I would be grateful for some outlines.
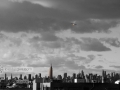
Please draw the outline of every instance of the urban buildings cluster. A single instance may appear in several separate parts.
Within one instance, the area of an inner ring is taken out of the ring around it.
[[[72,74],[74,75],[68,76],[67,73],[64,73],[62,77],[62,75],[59,75],[56,77],[53,76],[53,71],[52,64],[49,71],[49,75],[44,77],[41,77],[41,73],[37,74],[34,76],[33,76],[30,74],[28,74],[28,78],[26,75],[24,76],[23,77],[21,73],[19,77],[13,77],[11,73],[11,77],[12,78],[8,79],[6,72],[5,75],[4,79],[0,79],[0,87],[2,88],[6,88],[8,86],[13,86],[11,85],[15,84],[19,86],[20,84],[21,88],[33,88],[33,81],[36,80],[40,80],[41,83],[48,83],[54,81],[60,82],[63,83],[113,83],[114,85],[115,81],[116,81],[120,79],[120,74],[118,73],[113,72],[109,74],[106,74],[106,71],[103,70],[102,72],[102,76],[95,74],[90,73],[85,75],[83,70],[77,74],[75,73]]]

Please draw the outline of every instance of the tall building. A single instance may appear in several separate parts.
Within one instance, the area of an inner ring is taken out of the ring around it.
[[[76,77],[76,73],[73,73],[73,79],[77,78]]]
[[[20,74],[19,80],[22,80],[22,74]]]
[[[5,72],[5,82],[7,79],[7,74]]]
[[[36,79],[38,79],[38,75],[36,73],[35,78]]]
[[[27,78],[26,74],[24,77],[24,80],[28,79]]]
[[[64,73],[64,77],[62,78],[66,79],[67,77],[67,73]]]
[[[13,78],[11,73],[11,75],[11,81]]]
[[[31,74],[28,74],[28,80],[31,81],[32,77],[31,79]]]
[[[41,78],[41,73],[39,73],[39,78]]]
[[[52,79],[53,77],[53,72],[52,63],[49,71],[49,78]]]
[[[57,78],[58,80],[62,80],[62,76],[60,75],[58,75]]]

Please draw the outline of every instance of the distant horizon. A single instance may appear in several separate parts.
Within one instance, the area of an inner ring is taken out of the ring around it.
[[[18,77],[19,79],[20,74],[22,74],[22,78],[24,78],[24,76],[27,76],[28,79],[28,74],[30,74],[31,74],[31,78],[33,75],[35,77],[36,74],[39,76],[39,73],[29,73],[25,74],[27,73],[23,73],[19,72],[19,75],[15,76],[14,73],[6,72],[8,79],[12,78],[11,77],[11,73],[12,75],[12,77]],[[54,76],[57,77],[59,75],[61,75],[63,78],[64,74],[65,73],[67,73],[67,77],[68,76],[72,76],[74,72],[75,73],[74,71],[72,74],[68,74],[70,73],[65,72],[60,74],[55,75],[54,74],[54,70],[53,72],[53,78]],[[47,76],[48,78],[49,74],[47,75],[43,75],[41,72],[41,77],[43,77]],[[83,71],[85,76],[90,74],[91,73],[85,73],[83,69]],[[99,75],[102,76],[102,72],[101,70],[101,74],[93,73],[92,74],[97,74],[99,77]],[[107,72],[106,70],[106,75],[109,73],[111,76],[111,73],[114,73],[112,72]],[[2,76],[1,75],[0,73],[0,77],[2,77],[3,77],[4,77],[5,73],[3,74],[2,72]],[[76,75],[80,72],[81,74],[82,69],[81,71],[77,72]],[[119,72],[115,72],[116,73],[120,74]],[[105,70],[104,69],[104,71],[105,71]]]

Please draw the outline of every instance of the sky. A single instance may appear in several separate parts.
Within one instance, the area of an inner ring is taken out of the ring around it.
[[[53,70],[53,75],[55,76],[59,74],[63,75],[66,71],[70,76],[73,73],[79,73],[82,69],[86,73],[96,73],[101,75],[103,69],[109,72],[116,72],[120,73],[120,27],[120,0],[0,0],[0,64],[5,67],[20,67],[25,66],[34,68],[34,72],[32,74],[42,73],[42,76],[48,76],[49,68],[52,62]],[[8,74],[12,73],[17,76],[19,73],[12,72],[8,72]],[[72,25],[71,23],[74,23],[78,25]],[[24,74],[28,74],[25,71]]]

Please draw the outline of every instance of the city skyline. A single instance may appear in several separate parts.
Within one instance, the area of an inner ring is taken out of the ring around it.
[[[90,0],[92,1],[84,0],[0,0],[0,65],[7,67],[18,67],[25,66],[34,68],[34,72],[32,74],[40,73],[44,76],[48,75],[49,68],[51,63],[53,67],[53,74],[56,75],[67,72],[69,76],[73,73],[77,73],[82,70],[86,73],[97,73],[101,75],[102,70],[106,70],[108,72],[116,72],[120,73],[120,54],[119,56],[120,50],[120,11],[119,13],[120,5],[120,1],[118,0],[111,1],[107,0]],[[14,75],[18,75],[21,73],[17,73],[10,72]],[[1,76],[5,74],[0,74]],[[22,73],[25,74],[27,73]]]

